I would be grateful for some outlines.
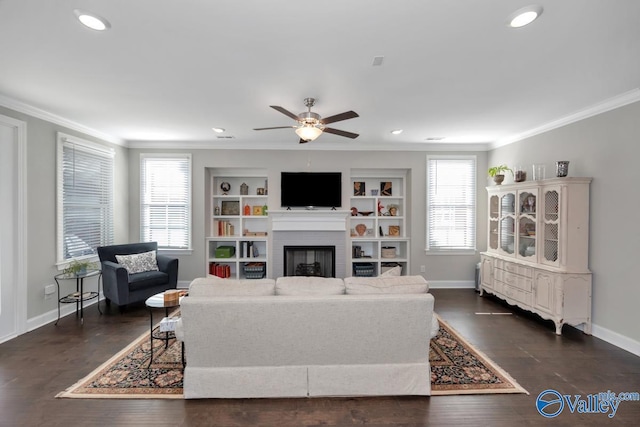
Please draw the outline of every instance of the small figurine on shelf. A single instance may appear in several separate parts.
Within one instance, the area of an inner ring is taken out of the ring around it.
[[[382,216],[383,214],[382,215],[382,210],[384,207],[380,201],[378,201],[377,204],[378,216]]]
[[[250,216],[251,214],[251,209],[249,205],[247,204],[246,204],[243,209],[243,214],[246,216]]]

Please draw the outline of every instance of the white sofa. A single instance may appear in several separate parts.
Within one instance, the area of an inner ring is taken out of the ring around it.
[[[299,277],[253,280],[239,280],[203,278],[192,281],[189,294],[181,303],[181,319],[176,335],[185,342],[186,362],[184,384],[184,398],[238,398],[400,395],[430,395],[429,338],[434,335],[432,325],[434,298],[428,292],[428,283],[420,276],[400,276],[400,278],[360,278],[334,279]]]

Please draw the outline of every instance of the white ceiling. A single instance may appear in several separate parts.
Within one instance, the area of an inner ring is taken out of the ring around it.
[[[0,105],[17,106],[74,122],[112,140],[135,146],[165,141],[198,146],[246,148],[381,149],[424,148],[429,137],[446,137],[443,143],[450,148],[495,146],[621,104],[640,100],[640,0],[543,0],[544,14],[530,26],[514,30],[505,25],[508,15],[529,3],[525,0],[394,0],[328,0],[316,2],[269,0],[0,0]],[[360,117],[330,125],[335,128],[361,134],[356,140],[325,134],[312,143],[300,145],[292,129],[253,131],[255,127],[286,126],[295,122],[268,106],[277,105],[295,113],[304,112],[303,98],[318,98],[314,111],[325,117],[353,109]],[[101,33],[83,27],[73,14],[76,7],[108,18],[112,29]],[[211,127],[223,127],[232,139],[218,139]],[[375,56],[384,56],[383,66],[371,66]],[[390,135],[392,129],[405,129],[401,135]]]

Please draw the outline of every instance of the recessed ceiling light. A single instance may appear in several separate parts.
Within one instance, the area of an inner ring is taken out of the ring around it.
[[[397,130],[393,130],[392,129],[391,134],[396,135],[400,134],[404,131],[401,129],[395,129]]]
[[[536,19],[541,15],[543,10],[542,6],[536,5],[530,5],[525,7],[518,10],[509,16],[507,22],[508,26],[515,28],[519,28],[528,25]]]
[[[222,133],[226,130],[223,128],[219,128],[213,127],[212,130],[217,133]]]
[[[106,30],[110,28],[110,23],[106,19],[94,14],[75,9],[74,12],[80,22],[87,27],[94,30],[98,31],[102,31]]]
[[[445,137],[444,137],[438,136],[440,137],[428,137],[424,139],[427,141],[441,141],[445,139]]]

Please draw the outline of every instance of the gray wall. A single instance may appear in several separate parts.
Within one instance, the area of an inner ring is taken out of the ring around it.
[[[53,278],[59,271],[56,266],[56,135],[58,131],[97,142],[115,149],[115,186],[116,192],[114,201],[115,229],[115,239],[121,241],[126,241],[128,237],[128,192],[127,188],[128,174],[128,150],[123,147],[108,143],[82,133],[24,114],[0,106],[0,114],[27,122],[27,255],[27,318],[32,319],[57,309],[57,301],[55,297],[44,299],[44,285],[55,283]]]
[[[206,168],[246,168],[267,169],[269,181],[269,206],[276,207],[280,204],[279,188],[273,183],[279,182],[280,171],[340,171],[343,175],[345,209],[349,195],[346,191],[351,169],[356,168],[410,169],[407,186],[407,201],[411,211],[411,222],[409,226],[411,237],[411,274],[419,274],[421,264],[426,266],[425,278],[435,281],[462,282],[473,282],[475,265],[479,259],[479,255],[463,256],[425,256],[425,225],[426,189],[425,185],[427,152],[414,152],[314,151],[310,149],[301,151],[265,150],[182,150],[178,152],[191,152],[193,164],[193,251],[191,255],[180,256],[179,281],[189,281],[205,274],[206,270],[204,239],[207,235],[204,218],[208,198],[205,187],[206,181]],[[130,237],[139,236],[139,186],[140,153],[179,151],[175,150],[151,150],[131,149],[129,166],[130,188]],[[486,194],[485,188],[486,152],[474,152],[478,159],[478,240],[479,250],[486,250]]]
[[[518,164],[527,165],[530,178],[532,163],[545,163],[547,177],[555,176],[555,161],[560,160],[570,160],[569,176],[593,177],[590,196],[590,249],[589,262],[593,275],[593,312],[594,334],[598,336],[620,334],[635,341],[635,347],[640,341],[640,311],[638,307],[640,300],[640,292],[637,264],[640,253],[640,228],[635,226],[640,210],[640,169],[636,166],[640,155],[640,102],[632,104],[489,152],[488,165],[496,165],[505,163],[511,166]],[[508,175],[505,184],[513,181]]]

